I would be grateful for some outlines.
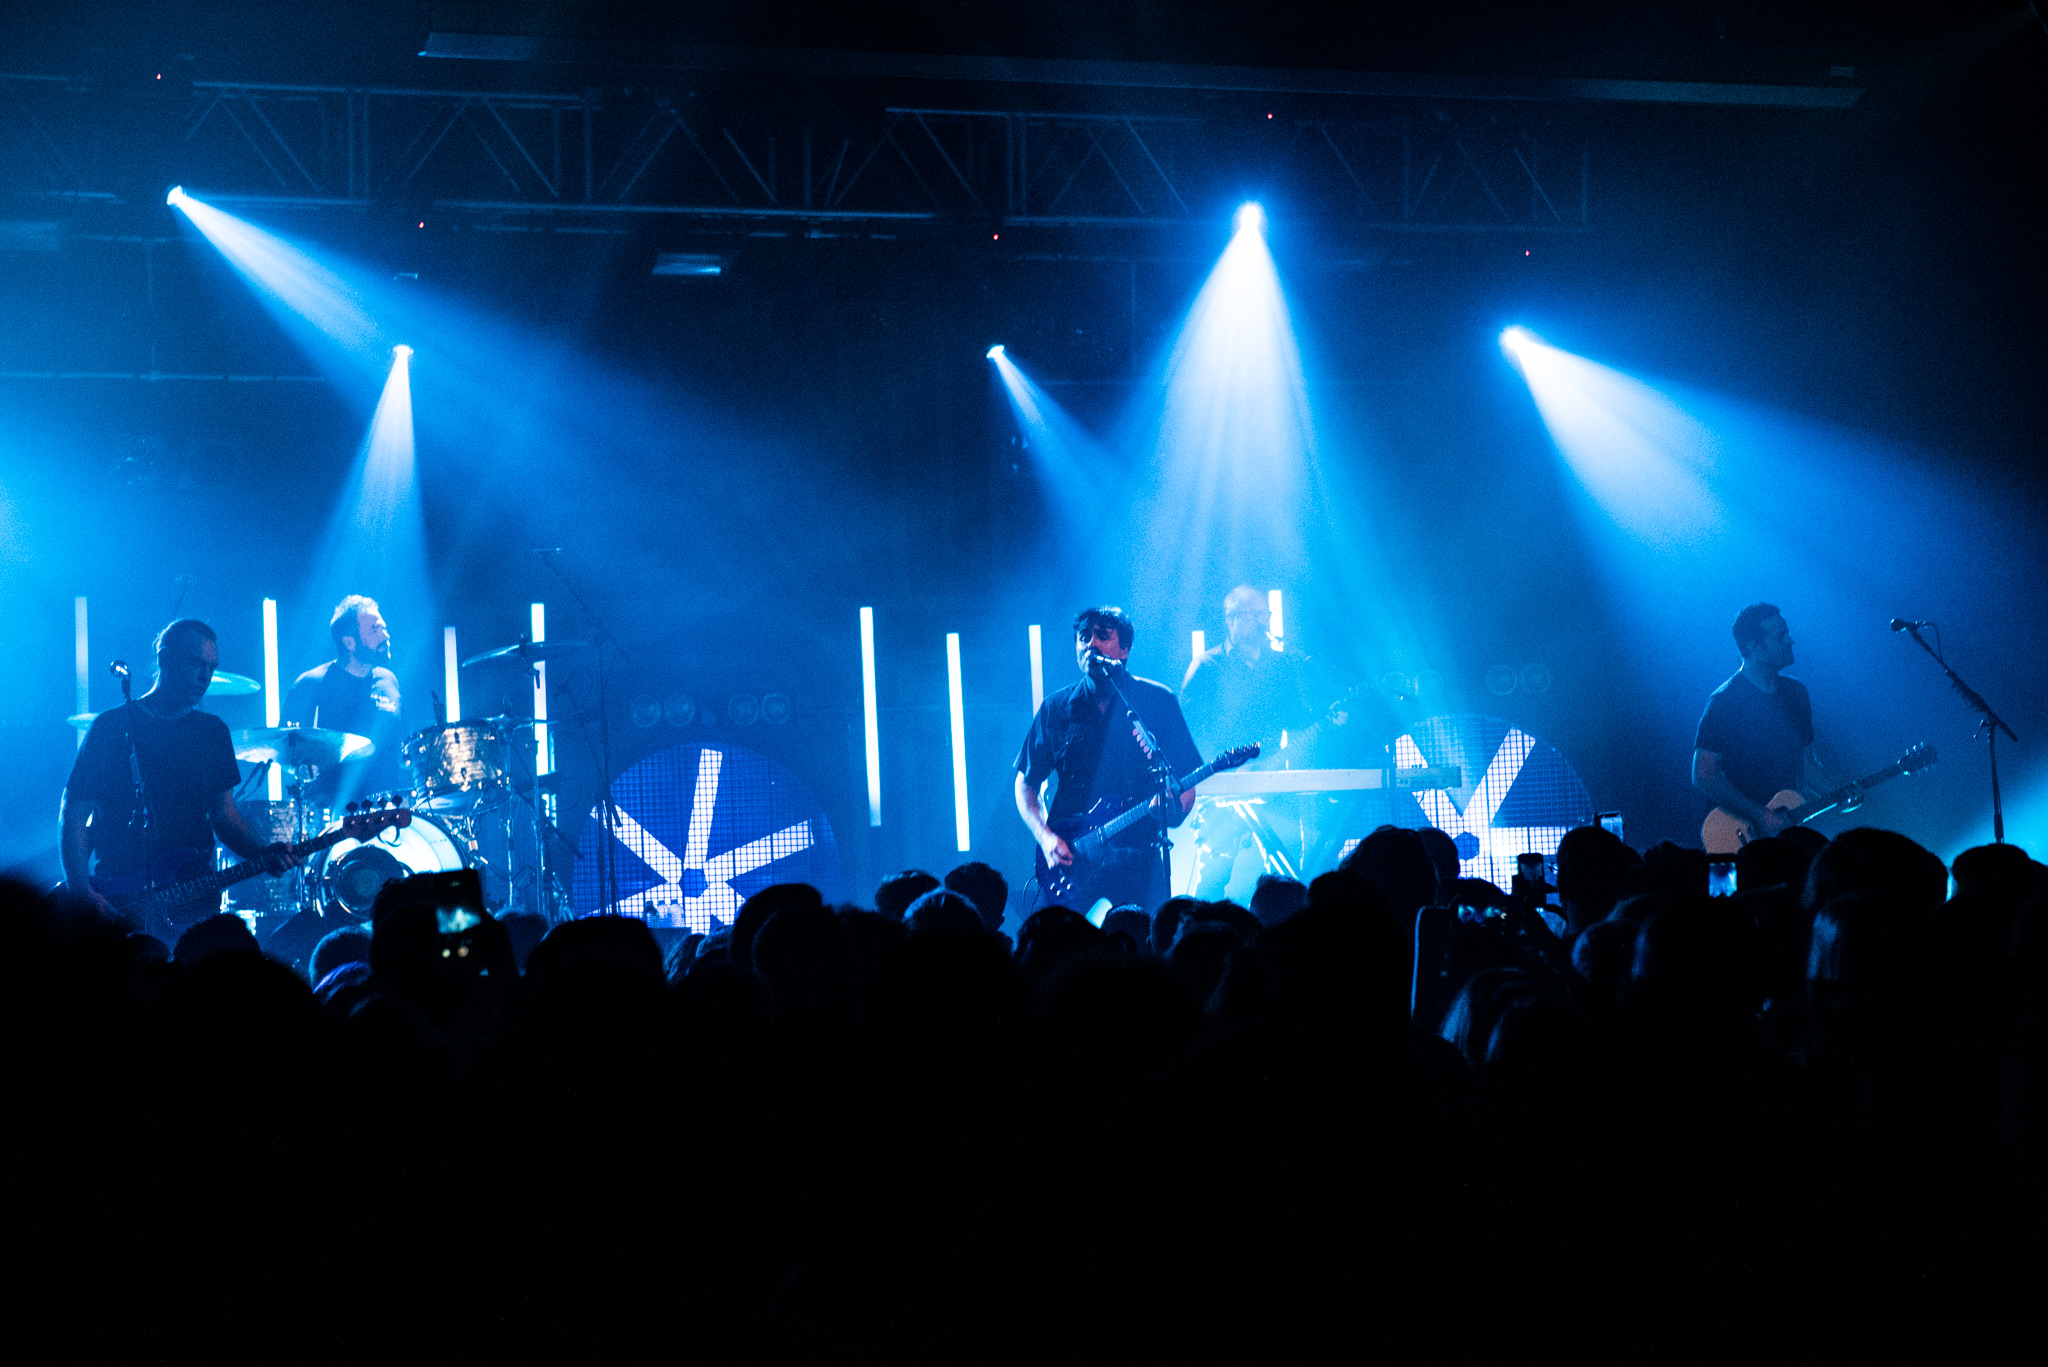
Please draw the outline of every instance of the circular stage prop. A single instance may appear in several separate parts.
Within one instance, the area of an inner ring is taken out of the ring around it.
[[[692,744],[657,751],[627,769],[614,783],[618,822],[609,835],[594,808],[583,830],[571,895],[578,916],[609,913],[640,917],[654,926],[705,932],[732,922],[745,898],[774,883],[805,881],[834,896],[840,873],[836,839],[820,804],[789,770],[756,752],[740,746]],[[617,880],[614,903],[600,904],[600,859],[614,855]]]
[[[1455,788],[1422,790],[1399,795],[1397,825],[1436,826],[1452,836],[1459,850],[1461,876],[1484,879],[1509,889],[1518,853],[1541,853],[1549,861],[1566,831],[1591,821],[1595,810],[1587,790],[1565,756],[1557,748],[1497,717],[1467,713],[1431,717],[1396,739],[1393,751],[1397,770],[1424,766],[1457,768],[1462,783]]]

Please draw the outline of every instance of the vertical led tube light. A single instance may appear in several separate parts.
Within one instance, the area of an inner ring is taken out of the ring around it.
[[[277,619],[277,600],[265,597],[262,605],[263,619],[265,711],[265,726],[272,728],[280,727],[282,702]],[[271,764],[267,774],[267,797],[269,801],[281,801],[283,797],[283,773],[280,766]]]
[[[1038,623],[1029,626],[1029,638],[1033,718],[1043,705],[1043,673],[1041,628]]]
[[[870,827],[881,826],[878,712],[875,661],[873,607],[865,606],[859,609],[862,664],[863,702],[866,770]]]
[[[533,707],[536,752],[535,765],[536,776],[551,773],[550,757],[551,753],[547,723],[547,685],[545,660],[535,660],[534,664]],[[545,620],[544,603],[532,603],[531,608],[531,627],[530,640],[537,645],[545,642]]]
[[[74,622],[76,679],[75,712],[81,714],[90,710],[90,663],[87,597],[77,596],[74,600]],[[82,749],[87,731],[80,727],[76,733],[76,745]]]
[[[957,850],[964,853],[970,850],[967,773],[964,738],[964,714],[959,633],[948,633],[946,638],[950,724]]]
[[[1284,628],[1281,590],[1276,588],[1269,591],[1268,600],[1270,619],[1270,633],[1273,649],[1278,652],[1284,648]]]
[[[456,628],[452,625],[444,626],[444,681],[445,723],[452,724],[459,722],[461,713],[459,670],[459,656]]]
[[[1205,635],[1203,629],[1196,629],[1191,632],[1192,650],[1192,660],[1200,660],[1206,650]]]

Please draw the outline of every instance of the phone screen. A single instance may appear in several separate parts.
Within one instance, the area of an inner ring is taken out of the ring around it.
[[[1711,861],[1708,872],[1708,891],[1710,896],[1732,896],[1737,890],[1736,864],[1731,860]]]
[[[1605,829],[1619,839],[1625,839],[1623,832],[1623,817],[1621,812],[1617,811],[1597,813],[1596,820],[1601,828]]]

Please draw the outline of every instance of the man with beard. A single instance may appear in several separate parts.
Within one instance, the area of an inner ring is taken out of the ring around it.
[[[338,806],[371,793],[393,790],[406,786],[399,758],[403,735],[398,681],[389,666],[392,640],[375,600],[352,594],[338,604],[329,623],[337,657],[300,675],[288,692],[283,709],[283,721],[305,727],[341,731],[368,737],[377,748],[366,760],[346,762],[321,776],[311,792],[322,805]]]

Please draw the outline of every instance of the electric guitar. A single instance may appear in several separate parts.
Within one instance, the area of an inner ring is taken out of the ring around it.
[[[1067,844],[1074,858],[1071,865],[1048,864],[1042,848],[1034,852],[1036,871],[1041,889],[1048,900],[1066,904],[1074,893],[1077,875],[1085,875],[1089,864],[1104,862],[1113,837],[1154,813],[1153,799],[1139,802],[1112,816],[1121,799],[1105,796],[1080,816],[1055,823],[1051,827]],[[1179,781],[1178,787],[1185,792],[1213,775],[1240,767],[1260,754],[1260,745],[1253,743],[1228,750]]]
[[[217,911],[220,896],[226,889],[255,877],[271,873],[261,860],[248,860],[227,868],[153,887],[151,874],[119,878],[93,877],[93,887],[124,920],[155,935],[168,931],[173,939],[190,925]],[[409,826],[414,814],[406,808],[367,810],[345,817],[339,827],[286,848],[294,862],[346,839],[367,841],[387,829]],[[184,851],[167,856],[189,866],[194,852]]]
[[[1842,805],[1863,791],[1894,778],[1911,774],[1934,764],[1938,757],[1932,744],[1921,743],[1910,750],[1896,762],[1810,803],[1800,793],[1789,789],[1778,792],[1766,805],[1768,809],[1788,813],[1793,824],[1803,824]],[[1718,806],[1705,819],[1701,831],[1703,845],[1709,856],[1731,856],[1756,835],[1754,822]]]

